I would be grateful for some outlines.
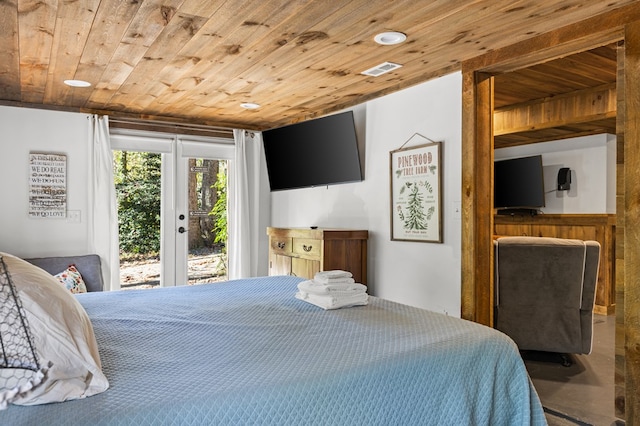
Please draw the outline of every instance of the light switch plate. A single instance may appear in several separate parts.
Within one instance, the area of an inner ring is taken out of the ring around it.
[[[68,210],[67,213],[67,222],[72,223],[80,223],[81,221],[81,211],[79,210]]]

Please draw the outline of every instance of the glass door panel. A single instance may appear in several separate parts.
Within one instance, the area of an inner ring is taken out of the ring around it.
[[[150,152],[114,150],[114,176],[118,208],[120,263],[120,280],[122,289],[154,288],[160,285],[161,205],[162,154]]]
[[[226,193],[227,160],[196,158],[188,158],[188,179],[187,184],[188,192],[187,280],[188,284],[196,284],[223,281],[227,281],[227,258],[226,254],[227,236],[227,212]]]

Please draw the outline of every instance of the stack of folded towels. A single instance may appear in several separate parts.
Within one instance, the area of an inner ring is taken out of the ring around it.
[[[314,279],[301,282],[298,285],[298,291],[294,297],[313,304],[326,310],[368,304],[368,297],[365,285],[355,282],[350,272],[339,270],[331,270],[329,271],[321,271],[315,274]]]

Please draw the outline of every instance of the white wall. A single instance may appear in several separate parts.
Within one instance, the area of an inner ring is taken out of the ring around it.
[[[616,136],[609,134],[595,135],[514,147],[508,148],[496,149],[494,155],[496,160],[542,154],[545,193],[545,207],[540,210],[545,213],[571,214],[590,213],[615,213],[615,197],[616,185],[615,181],[616,159]],[[557,191],[556,186],[558,169],[568,166],[571,170],[571,186],[569,191]]]
[[[86,213],[87,213],[88,139],[89,121],[86,114],[82,114],[0,106],[0,126],[2,130],[0,142],[0,197],[3,201],[3,207],[0,211],[0,250],[24,257],[83,254],[87,252],[88,243]],[[28,217],[29,165],[29,152],[51,152],[67,155],[67,210],[80,211],[80,222],[76,223],[66,219],[37,219]]]
[[[459,72],[369,102],[356,108],[355,118],[360,137],[365,136],[364,159],[364,182],[323,187],[274,192],[271,199],[271,215],[272,227],[318,227],[367,229],[369,233],[368,250],[368,282],[370,294],[407,304],[459,316],[461,291],[460,261],[461,245],[461,220],[454,212],[454,206],[460,202],[461,174],[461,99],[462,81]],[[390,241],[390,209],[389,152],[399,148],[417,132],[433,141],[442,141],[443,181],[443,244]],[[365,118],[366,128],[362,131],[362,118]]]

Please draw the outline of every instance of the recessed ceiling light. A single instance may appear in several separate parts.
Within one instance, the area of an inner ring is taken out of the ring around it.
[[[64,80],[64,83],[69,86],[74,87],[89,87],[92,85],[89,82],[81,80],[76,80],[70,79],[72,80]]]
[[[260,108],[260,105],[256,103],[247,102],[245,103],[241,103],[240,105],[242,108],[249,109],[251,110]]]
[[[404,33],[392,31],[393,32],[385,32],[378,34],[374,38],[375,42],[382,45],[393,45],[401,43],[405,41],[407,37]]]

